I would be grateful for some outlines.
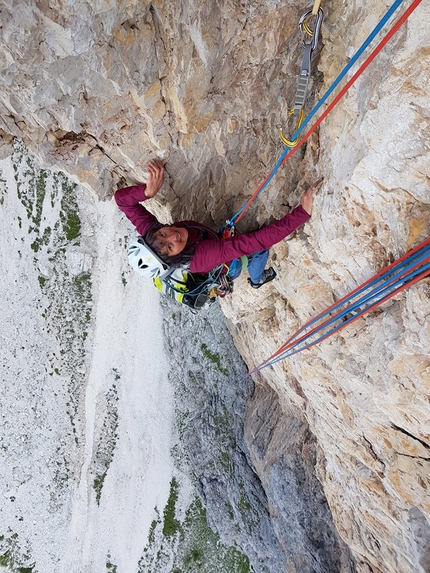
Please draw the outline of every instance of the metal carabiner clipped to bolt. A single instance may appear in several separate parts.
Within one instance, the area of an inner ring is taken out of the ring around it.
[[[305,76],[309,77],[311,69],[311,60],[312,52],[317,48],[321,25],[323,17],[323,11],[319,8],[316,17],[313,30],[308,25],[307,18],[312,15],[312,8],[303,13],[299,21],[299,27],[303,35],[302,45],[304,49],[300,76]],[[311,41],[307,42],[306,37],[311,38]]]
[[[313,29],[311,29],[307,21],[308,17],[314,14],[312,8],[304,12],[300,18],[299,23],[299,28],[303,35],[302,46],[304,50],[301,66],[301,70],[299,75],[295,97],[294,106],[289,112],[289,116],[293,115],[296,119],[296,132],[302,123],[304,118],[304,107],[311,71],[311,62],[312,52],[317,48],[323,16],[322,8],[318,8],[315,18]],[[293,147],[298,143],[298,137],[292,141],[288,140],[280,128],[280,136],[285,145]],[[311,41],[306,41],[308,36]]]
[[[321,26],[323,18],[323,10],[319,7],[316,16],[313,31],[310,27],[306,19],[313,14],[313,9],[310,9],[304,12],[300,18],[299,23],[299,27],[304,37],[302,42],[303,48],[307,44],[305,40],[305,36],[309,36],[313,39],[310,43],[312,52],[317,48],[320,31]]]

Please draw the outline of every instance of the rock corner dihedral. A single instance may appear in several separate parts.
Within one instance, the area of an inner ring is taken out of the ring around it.
[[[145,182],[147,161],[156,157],[165,161],[167,174],[162,204],[155,199],[151,208],[162,220],[194,218],[210,226],[220,225],[248,200],[284,150],[277,128],[286,125],[297,84],[298,63],[302,54],[299,17],[310,7],[293,1],[205,2],[186,0],[171,3],[131,1],[123,3],[77,1],[24,3],[13,0],[2,4],[0,36],[1,88],[0,115],[1,157],[11,151],[14,138],[24,141],[49,167],[62,170],[102,200],[110,199],[115,187]],[[263,361],[300,326],[430,236],[428,116],[430,86],[429,5],[423,1],[296,155],[278,171],[261,198],[254,202],[241,222],[247,231],[295,207],[303,190],[322,173],[325,178],[323,193],[317,194],[312,222],[273,250],[271,263],[279,277],[265,289],[236,288],[231,298],[221,302],[234,340],[249,369]],[[321,483],[339,535],[351,549],[359,572],[426,573],[429,569],[429,423],[430,314],[429,279],[424,279],[329,341],[261,373],[279,403],[275,414],[287,424],[292,418],[308,425],[315,441],[304,439],[300,446],[303,458],[311,461]],[[320,49],[308,89],[308,105],[319,100],[388,9],[384,1],[325,4],[320,33]],[[262,454],[255,437],[262,421],[254,402],[255,412],[244,421],[247,443],[265,489],[274,495],[282,489],[277,471],[286,454],[281,423],[276,425],[266,454]],[[67,254],[72,276],[91,262],[76,251]],[[416,4],[403,0],[395,19]],[[52,268],[47,261],[39,280],[42,286]]]

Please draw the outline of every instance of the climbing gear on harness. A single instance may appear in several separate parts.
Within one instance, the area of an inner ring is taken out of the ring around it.
[[[221,227],[218,232],[219,236],[223,239],[227,239],[235,235],[235,229],[234,225],[229,226],[229,221],[226,221],[226,226]]]
[[[169,274],[169,266],[156,255],[146,243],[142,236],[138,236],[132,240],[128,248],[128,260],[133,269],[140,275],[146,278],[154,278],[158,277],[163,278]]]
[[[227,225],[232,226],[238,223],[250,206],[254,200],[265,188],[273,178],[278,170],[291,156],[295,154],[337,104],[382,49],[399,29],[421,2],[423,0],[415,0],[410,6],[402,15],[393,27],[373,50],[372,52],[319,118],[293,149],[285,149],[274,168],[259,186],[254,193],[236,213],[227,221]],[[332,92],[350,68],[369,45],[404,0],[396,0],[359,49],[339,75],[333,84],[314,108],[298,130],[293,134],[293,138],[297,136],[303,129]]]
[[[430,238],[429,238],[354,290],[301,327],[270,357],[248,374],[249,376],[283,359],[294,355],[317,344],[337,332],[421,279],[430,275]]]
[[[233,280],[227,275],[229,274],[220,274],[218,279],[220,284],[217,286],[216,295],[220,297],[220,298],[224,298],[227,294],[231,294],[233,291]]]
[[[305,115],[304,108],[306,97],[311,71],[311,62],[312,54],[317,48],[321,25],[323,17],[323,11],[319,7],[316,17],[313,31],[310,27],[307,20],[313,13],[313,9],[309,9],[303,13],[299,21],[299,27],[303,35],[302,45],[304,52],[301,67],[301,71],[299,75],[295,97],[294,107],[288,113],[289,116],[293,116],[296,120],[296,130],[299,128],[303,121]],[[282,141],[289,147],[294,147],[298,141],[298,137],[291,141],[286,138],[281,127],[279,131]],[[309,36],[310,41],[306,41]]]
[[[154,284],[159,292],[194,310],[201,310],[208,303],[214,302],[217,297],[223,297],[232,292],[233,288],[233,282],[225,275],[191,273],[188,269],[182,268],[176,268],[166,278],[162,279],[158,277],[153,280]]]
[[[247,279],[252,288],[257,289],[258,289],[268,282],[270,282],[276,278],[277,274],[274,270],[272,266],[267,269],[265,269],[262,277],[259,281],[255,283],[249,278]]]
[[[233,280],[222,273],[223,265],[206,274],[191,273],[187,267],[174,268],[162,260],[147,244],[142,236],[138,236],[131,241],[128,250],[128,257],[130,265],[139,275],[145,278],[151,278],[158,291],[195,310],[200,310],[208,302],[212,302],[218,297],[224,297],[233,291]]]

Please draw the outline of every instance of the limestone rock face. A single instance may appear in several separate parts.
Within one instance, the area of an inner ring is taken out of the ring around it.
[[[287,113],[293,101],[302,53],[297,21],[305,7],[291,0],[192,2],[78,0],[27,2],[8,0],[0,6],[0,117],[1,153],[5,156],[14,137],[22,139],[49,166],[61,169],[105,200],[119,184],[145,181],[147,160],[157,157],[165,161],[168,181],[151,208],[163,218],[190,217],[218,226],[242,205],[273,167],[283,150],[276,127],[292,132]],[[244,277],[237,280],[234,294],[222,304],[237,346],[250,368],[271,355],[298,327],[430,234],[429,147],[430,40],[428,30],[430,7],[423,1],[308,142],[305,154],[298,153],[284,165],[242,222],[248,230],[283,214],[296,204],[303,189],[321,174],[326,178],[316,200],[312,220],[271,252],[278,279],[257,292],[249,290]],[[303,419],[315,437],[316,468],[341,539],[349,545],[361,573],[422,573],[430,570],[430,350],[430,281],[426,278],[319,346],[263,371],[256,379],[261,394],[275,392],[279,401],[278,417]],[[371,5],[360,0],[349,4],[326,2],[321,44],[314,67],[309,99],[321,97],[388,8],[381,0]],[[251,457],[268,492],[277,491],[275,461],[290,452],[283,432],[274,432],[270,448],[258,448],[256,402],[249,403],[245,433]]]
[[[262,292],[251,293],[240,287],[223,307],[231,321],[238,347],[249,365],[256,365],[271,355],[296,329],[429,235],[430,196],[428,178],[429,171],[428,72],[429,37],[418,22],[428,8],[421,6],[379,59],[373,64],[321,128],[318,141],[303,162],[304,176],[311,170],[311,158],[326,181],[317,198],[313,218],[296,236],[273,250],[279,279]],[[429,401],[430,365],[429,346],[430,282],[425,278],[372,313],[316,347],[263,371],[262,376],[287,404],[293,401],[304,413],[319,443],[318,471],[340,535],[353,550],[359,571],[398,572],[430,571],[429,488]],[[338,8],[327,12],[324,44],[319,65],[324,74],[324,87],[329,87],[339,71],[368,33],[381,13],[346,13]],[[335,38],[329,33],[340,20],[348,24]]]
[[[123,3],[81,0],[77,2],[8,2],[2,6],[1,55],[2,64],[0,126],[7,144],[11,135],[19,137],[49,165],[65,169],[77,180],[103,197],[109,196],[119,180],[142,181],[145,177],[147,161],[155,156],[167,161],[166,167],[171,179],[167,198],[173,206],[181,199],[177,212],[199,214],[210,213],[209,218],[226,217],[232,208],[235,195],[245,198],[264,174],[279,144],[275,127],[286,120],[288,107],[285,97],[294,95],[299,35],[297,28],[299,13],[294,2],[195,3],[190,1],[170,3],[129,0]]]
[[[223,543],[237,545],[246,554],[254,573],[283,573],[287,571],[311,571],[315,573],[353,573],[355,569],[350,550],[337,534],[329,507],[315,470],[317,451],[317,444],[301,411],[291,407],[287,412],[282,410],[277,393],[266,386],[242,382],[246,369],[231,341],[221,309],[214,303],[196,315],[167,298],[162,299],[165,334],[171,360],[170,378],[175,389],[175,404],[180,413],[179,460],[185,460],[196,478],[198,493],[204,502],[210,527],[218,533]],[[177,329],[179,325],[187,334],[188,342],[178,343]],[[227,567],[225,571],[238,571]]]

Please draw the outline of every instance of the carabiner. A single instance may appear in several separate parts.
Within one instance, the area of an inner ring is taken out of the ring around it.
[[[306,21],[308,16],[312,15],[313,10],[312,8],[304,12],[300,18],[299,23],[299,27],[304,37],[306,33],[306,35],[311,36],[312,40],[310,43],[311,51],[313,51],[317,48],[320,31],[321,26],[323,17],[323,10],[319,7],[316,17],[313,31],[311,30]],[[306,43],[304,38],[302,42],[303,47],[310,44]]]
[[[299,27],[303,35],[302,46],[304,50],[301,65],[301,70],[298,79],[295,97],[294,106],[288,113],[289,116],[293,115],[296,119],[296,132],[300,127],[304,118],[304,107],[310,78],[312,53],[317,47],[323,15],[322,9],[318,8],[313,31],[310,28],[306,20],[309,16],[313,14],[313,7],[302,14],[299,21]],[[279,131],[282,140],[284,144],[290,147],[296,146],[299,140],[298,136],[293,140],[288,140],[285,136],[281,127]],[[311,38],[310,42],[305,42],[305,34]]]

